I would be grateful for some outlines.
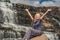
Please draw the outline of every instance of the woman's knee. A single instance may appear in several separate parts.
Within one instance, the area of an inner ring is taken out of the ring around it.
[[[34,29],[32,28],[28,29],[31,31]]]
[[[31,27],[28,31],[28,32],[32,32],[32,28]]]

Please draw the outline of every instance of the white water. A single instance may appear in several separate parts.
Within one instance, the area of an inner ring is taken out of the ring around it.
[[[14,10],[12,10],[7,6],[12,6],[12,4],[10,5],[7,4],[9,3],[0,3],[0,7],[3,12],[3,16],[5,21],[4,24],[7,23],[14,23],[15,19],[14,18],[14,14],[15,16]]]
[[[55,33],[51,32],[44,32],[44,33],[48,38],[50,40],[59,40],[57,35]]]
[[[0,2],[0,10],[2,10],[4,20],[4,24],[2,24],[2,27],[11,28],[14,30],[18,31],[22,31],[20,30],[25,31],[27,30],[25,29],[29,29],[27,27],[15,24],[17,22],[15,20],[17,19],[15,18],[17,14],[16,10],[13,9],[13,7],[12,3],[4,2]]]
[[[56,21],[59,25],[60,27],[60,21],[56,20],[58,19],[53,18],[52,19]]]

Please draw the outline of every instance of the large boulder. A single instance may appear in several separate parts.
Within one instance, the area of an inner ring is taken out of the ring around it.
[[[31,39],[32,40],[48,40],[48,37],[44,34],[40,35],[42,36],[38,36]]]

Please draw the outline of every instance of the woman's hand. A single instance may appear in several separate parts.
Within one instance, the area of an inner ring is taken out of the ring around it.
[[[48,9],[42,16],[41,19],[43,19],[46,14],[50,11],[52,11],[52,9]]]
[[[52,11],[52,9],[48,9],[47,11]]]
[[[28,11],[28,9],[25,9],[25,11]]]

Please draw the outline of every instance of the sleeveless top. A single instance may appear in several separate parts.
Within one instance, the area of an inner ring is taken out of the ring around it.
[[[43,20],[37,20],[37,21],[33,23],[34,29],[41,30],[42,30],[41,27],[41,21]]]

